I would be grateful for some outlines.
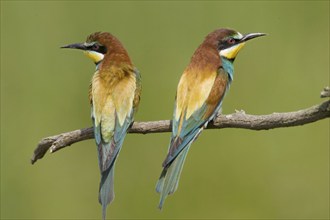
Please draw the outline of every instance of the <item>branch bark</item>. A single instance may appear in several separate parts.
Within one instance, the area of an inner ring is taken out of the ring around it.
[[[238,111],[235,113],[227,115],[219,115],[211,122],[209,124],[206,129],[238,128],[254,130],[266,130],[283,127],[289,127],[307,124],[330,117],[330,101],[326,101],[319,105],[316,105],[309,108],[293,112],[281,113],[274,113],[267,115],[251,115],[247,114],[243,111]],[[94,138],[93,129],[92,127],[88,128],[85,128],[72,131],[49,137],[43,138],[39,143],[32,156],[31,163],[34,164],[39,159],[43,158],[49,148],[51,153],[52,153],[69,146],[72,144],[85,140]],[[134,133],[145,134],[154,133],[171,132],[171,120],[163,120],[161,121],[139,122],[134,122],[128,133]],[[329,97],[329,87],[326,87],[321,93],[321,97]]]

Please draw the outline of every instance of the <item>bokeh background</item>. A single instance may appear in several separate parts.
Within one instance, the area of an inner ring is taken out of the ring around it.
[[[99,178],[96,149],[93,140],[81,142],[54,154],[49,154],[32,166],[30,160],[33,150],[41,138],[91,125],[89,104],[87,97],[88,86],[95,67],[80,51],[58,49],[62,45],[84,41],[89,34],[96,31],[109,31],[119,38],[128,50],[133,61],[143,76],[143,95],[136,121],[171,119],[176,88],[180,76],[191,56],[206,34],[220,27],[231,27],[243,33],[254,32],[264,32],[270,35],[248,42],[235,61],[235,79],[224,103],[223,112],[227,114],[242,109],[251,114],[265,114],[303,109],[322,102],[318,95],[323,87],[329,84],[329,1],[159,1],[124,1],[1,1],[1,219],[101,219],[101,208],[97,201]],[[128,134],[117,163],[115,182],[116,199],[108,209],[108,217],[113,219],[134,218],[215,218],[220,219],[237,218],[312,219],[329,217],[329,118],[308,125],[264,131],[254,131],[239,129],[206,130],[193,145],[185,164],[178,191],[168,198],[162,211],[157,210],[159,196],[155,191],[155,185],[161,171],[161,164],[166,154],[170,134]]]

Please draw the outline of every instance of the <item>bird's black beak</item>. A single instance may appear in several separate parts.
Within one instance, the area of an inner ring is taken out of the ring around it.
[[[74,43],[76,44],[71,44],[60,47],[61,48],[66,48],[75,49],[86,50],[87,48],[85,44],[83,43]]]
[[[247,34],[240,40],[241,42],[245,42],[252,39],[258,37],[267,35],[264,33],[248,33],[250,34]]]

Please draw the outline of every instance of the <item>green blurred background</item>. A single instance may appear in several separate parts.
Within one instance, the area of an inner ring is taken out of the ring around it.
[[[81,142],[52,155],[48,154],[34,165],[29,164],[32,152],[41,138],[91,125],[89,104],[87,97],[88,86],[95,67],[80,51],[60,50],[60,46],[70,43],[83,42],[90,33],[97,31],[110,31],[122,41],[143,77],[143,95],[136,121],[171,119],[176,88],[180,76],[191,56],[206,34],[220,27],[231,27],[243,33],[254,32],[264,32],[270,35],[248,42],[235,61],[235,79],[224,103],[223,111],[226,115],[242,108],[249,114],[265,114],[298,110],[320,103],[319,94],[323,87],[329,84],[329,1],[218,1],[107,2],[103,1],[1,1],[1,219],[101,219],[101,208],[97,201],[99,178],[96,150],[93,140]],[[206,130],[193,145],[186,162],[178,191],[167,199],[163,212],[157,209],[159,196],[155,191],[155,185],[161,171],[161,164],[166,154],[170,134],[128,134],[117,163],[115,183],[116,199],[108,209],[108,218],[253,218],[281,218],[312,219],[329,217],[329,118],[309,125],[258,132],[240,129]]]

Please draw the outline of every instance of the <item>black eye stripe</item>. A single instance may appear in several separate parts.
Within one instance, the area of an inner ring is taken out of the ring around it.
[[[227,39],[220,41],[219,42],[218,46],[218,50],[223,50],[235,45],[236,43],[237,45],[238,40],[234,38],[227,38]]]
[[[95,43],[95,44],[88,46],[88,49],[99,53],[106,54],[107,50],[105,46]]]
[[[96,51],[103,54],[106,54],[107,50],[108,49],[104,46],[99,46],[98,50]]]

